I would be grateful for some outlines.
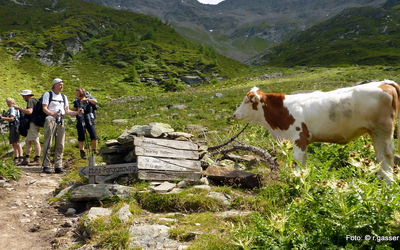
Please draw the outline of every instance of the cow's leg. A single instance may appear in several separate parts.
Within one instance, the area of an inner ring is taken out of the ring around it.
[[[306,150],[303,151],[301,148],[296,145],[294,147],[294,156],[293,154],[294,159],[296,162],[296,169],[299,170],[301,169],[301,167],[305,167],[306,165],[306,161],[307,157]],[[300,166],[299,165],[300,163]]]
[[[395,148],[392,139],[392,133],[388,132],[384,132],[376,132],[371,134],[378,163],[381,163],[381,168],[378,173],[380,177],[384,178],[386,183],[389,185],[394,181],[393,177],[394,155]]]

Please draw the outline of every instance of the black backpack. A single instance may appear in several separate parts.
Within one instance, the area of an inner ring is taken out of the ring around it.
[[[28,130],[30,128],[30,124],[29,115],[24,114],[23,112],[19,112],[19,123],[18,130],[19,134],[25,137],[27,136]]]
[[[45,120],[48,115],[44,113],[42,105],[43,105],[43,94],[39,99],[34,108],[31,117],[31,121],[37,126],[44,127]],[[53,91],[48,91],[49,95],[49,106],[51,102],[53,97],[52,92]],[[66,95],[62,94],[63,101],[64,103],[64,108],[66,105],[65,100],[65,96]]]

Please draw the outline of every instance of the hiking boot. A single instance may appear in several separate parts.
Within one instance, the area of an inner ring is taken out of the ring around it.
[[[20,165],[27,166],[25,165],[29,165],[29,158],[25,157],[24,156],[23,161],[20,162]]]
[[[14,164],[17,166],[19,166],[21,162],[19,158],[17,157],[15,158],[14,159]]]
[[[55,168],[55,173],[63,173],[66,171],[62,168]]]
[[[87,159],[86,155],[84,150],[80,150],[80,155],[81,159]]]
[[[40,164],[40,157],[39,156],[35,156],[34,161],[29,163],[28,165],[31,166],[39,166]]]
[[[51,169],[48,167],[43,167],[43,173],[50,174],[52,173]]]

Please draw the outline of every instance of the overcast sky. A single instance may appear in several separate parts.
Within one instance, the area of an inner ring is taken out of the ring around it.
[[[205,4],[213,4],[215,5],[225,0],[198,0],[198,2]]]

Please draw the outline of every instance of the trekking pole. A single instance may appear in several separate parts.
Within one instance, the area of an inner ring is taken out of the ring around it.
[[[7,152],[8,150],[8,144],[6,142],[5,136],[3,128],[3,124],[5,123],[1,122],[0,124],[1,132],[3,138],[4,144],[4,149],[5,147]]]
[[[3,127],[3,123],[5,126],[5,122],[2,120],[0,120],[1,121],[0,125],[2,137],[3,137],[4,147],[6,150],[7,152],[8,150],[8,145],[6,141],[4,132]],[[3,109],[2,116],[6,116],[6,114],[5,109],[4,111]]]
[[[86,125],[85,116],[87,114],[82,114],[80,115],[81,117],[81,123],[83,131],[85,135],[84,147],[85,147],[88,154],[89,156],[90,154],[90,144],[88,138],[88,134],[86,129]],[[82,104],[80,101],[79,103],[79,109],[84,109],[82,108]]]

